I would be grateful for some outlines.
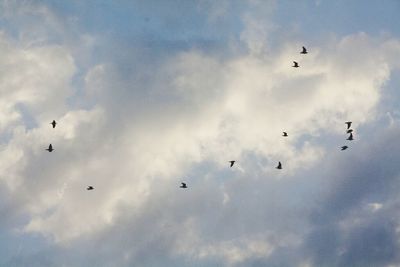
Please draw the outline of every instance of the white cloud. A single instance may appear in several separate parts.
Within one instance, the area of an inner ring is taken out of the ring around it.
[[[143,95],[152,97],[146,104],[134,97],[140,85],[129,80],[108,80],[117,78],[106,65],[96,66],[86,76],[86,87],[97,94],[100,112],[70,112],[60,119],[55,154],[51,162],[54,170],[45,174],[38,172],[32,179],[51,181],[51,174],[56,170],[69,169],[68,173],[57,179],[60,186],[62,179],[68,179],[68,189],[63,193],[62,204],[53,185],[39,184],[42,197],[38,200],[29,199],[29,207],[35,207],[35,216],[25,230],[47,233],[54,236],[58,242],[72,240],[85,234],[90,234],[113,225],[120,204],[124,203],[137,212],[145,207],[147,199],[158,196],[151,194],[152,188],[166,179],[172,188],[188,174],[195,165],[205,161],[217,164],[218,168],[212,167],[207,171],[213,178],[213,172],[226,168],[228,160],[235,158],[244,170],[243,176],[252,175],[246,153],[255,153],[255,161],[264,162],[255,169],[271,176],[290,176],[300,168],[309,168],[323,156],[323,149],[314,142],[296,146],[302,135],[324,131],[344,131],[343,121],[349,117],[360,124],[369,120],[379,100],[382,88],[389,77],[391,65],[385,60],[385,53],[379,47],[375,47],[376,58],[364,57],[374,41],[362,34],[347,37],[330,47],[310,50],[310,56],[301,60],[302,68],[296,69],[291,68],[290,56],[298,51],[291,47],[275,57],[263,59],[250,55],[222,61],[196,51],[181,54],[172,59],[155,74],[157,78]],[[33,164],[33,158],[24,157],[26,175]],[[278,160],[283,161],[284,169],[279,175],[274,168]],[[88,184],[93,184],[97,190],[88,194],[82,190]],[[283,129],[289,132],[290,138],[285,139],[280,136]],[[118,104],[121,95],[127,101],[120,108]],[[350,61],[346,60],[350,51],[355,54]],[[129,85],[131,89],[121,90]],[[113,88],[116,83],[121,88]],[[284,68],[283,58],[287,64]]]
[[[30,221],[19,227],[26,233],[41,233],[63,246],[82,240],[108,239],[107,249],[120,249],[126,262],[141,258],[145,246],[162,241],[168,244],[161,248],[166,255],[222,260],[226,265],[238,266],[253,258],[266,258],[280,249],[300,245],[300,237],[307,229],[306,218],[298,218],[299,214],[310,209],[308,199],[303,200],[294,192],[282,192],[281,188],[298,178],[311,183],[307,178],[295,174],[312,168],[324,158],[330,145],[316,142],[327,133],[341,133],[345,131],[344,120],[353,120],[357,126],[373,121],[383,91],[393,69],[398,67],[400,45],[397,39],[373,38],[363,33],[351,35],[317,47],[309,47],[309,55],[299,55],[301,43],[284,43],[278,52],[267,48],[268,27],[249,15],[242,16],[246,26],[241,38],[250,52],[222,59],[218,55],[192,50],[172,55],[149,74],[138,70],[121,74],[116,66],[106,61],[89,68],[83,80],[84,94],[80,100],[91,107],[86,110],[72,108],[66,104],[72,93],[72,81],[77,70],[75,48],[29,41],[32,37],[15,40],[4,34],[0,37],[0,46],[4,52],[0,58],[0,65],[4,74],[0,80],[0,129],[8,135],[3,137],[0,155],[0,179],[14,201],[13,208],[25,214]],[[82,35],[88,50],[96,41],[89,35]],[[181,190],[177,187],[182,179],[188,182],[189,190]],[[130,242],[123,239],[130,234],[144,242]],[[43,149],[51,142],[56,150],[50,154]],[[222,6],[213,16],[222,16],[226,7]],[[49,124],[55,118],[59,123],[53,131]],[[292,60],[299,61],[301,68],[291,68]],[[281,160],[285,169],[278,171],[275,167]],[[228,160],[238,161],[232,169],[228,167]],[[89,192],[85,190],[87,185],[93,185],[96,190]],[[288,138],[281,137],[282,131],[290,133]],[[381,210],[374,204],[371,208],[377,212]],[[28,127],[29,120],[34,120],[33,127]],[[22,111],[18,105],[23,105],[28,110]],[[260,16],[269,10],[260,10]]]
[[[368,206],[371,210],[373,212],[375,212],[379,210],[383,207],[383,204],[379,203],[369,203]]]
[[[214,245],[208,245],[205,247],[200,247],[198,258],[207,258],[215,256],[220,257],[222,256],[227,263],[231,266],[240,263],[244,262],[245,260],[257,258],[267,258],[271,253],[274,247],[263,240],[246,240],[244,241],[225,241],[220,244]]]

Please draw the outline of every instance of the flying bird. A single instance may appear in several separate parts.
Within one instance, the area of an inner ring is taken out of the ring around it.
[[[303,46],[302,49],[303,50],[299,53],[303,54],[307,54],[308,53],[306,48]]]
[[[344,123],[347,124],[347,129],[350,129],[352,122],[350,121]]]
[[[293,60],[294,65],[291,67],[298,68],[299,67],[298,62],[294,61]]]
[[[93,186],[89,186],[85,189],[88,190],[93,190],[95,188]]]
[[[351,132],[349,136],[347,139],[347,140],[351,140],[350,141],[355,139],[353,139],[353,135]]]
[[[282,169],[282,165],[280,161],[279,160],[278,167],[277,165],[276,169]]]
[[[54,150],[52,146],[52,144],[50,144],[48,148],[46,150],[50,152],[52,152]]]
[[[283,132],[283,136],[282,134],[283,137],[288,137],[288,136],[287,132]]]
[[[187,188],[187,187],[186,183],[182,182],[180,188]]]
[[[347,149],[349,147],[347,146],[342,146],[341,149],[342,151]]]
[[[54,127],[52,128],[55,128],[57,123],[56,122],[54,119],[50,124]]]
[[[230,163],[230,167],[232,167],[234,165],[235,161],[229,161]]]
[[[353,132],[353,129],[348,129],[347,132],[348,134]]]

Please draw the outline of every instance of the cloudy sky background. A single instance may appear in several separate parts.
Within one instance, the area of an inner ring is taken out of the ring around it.
[[[378,1],[267,1],[183,0],[161,1],[7,1],[0,1],[0,215],[0,266],[206,266],[353,266],[400,266],[400,163],[400,95],[399,91],[400,45],[400,2],[396,0]],[[346,120],[353,120],[355,141],[346,141],[345,125]],[[308,55],[298,54],[303,44],[310,50]],[[50,154],[44,150],[51,142],[56,150]],[[187,181],[189,188],[184,190],[178,188],[181,181]],[[53,131],[49,123],[54,119],[59,123]],[[283,170],[274,169],[278,161],[283,162]],[[291,67],[293,59],[302,66],[297,69]],[[233,168],[229,168],[229,159],[238,161]],[[94,185],[95,191],[85,191],[86,185]],[[284,129],[290,134],[288,138],[280,137]],[[340,152],[341,145],[350,145],[348,150]]]

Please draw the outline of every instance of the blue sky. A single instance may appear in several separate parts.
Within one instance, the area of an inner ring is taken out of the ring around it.
[[[15,1],[0,1],[0,74],[0,212],[0,266],[233,266],[379,266],[392,267],[400,264],[399,241],[400,218],[398,214],[400,181],[399,154],[400,111],[398,90],[400,61],[399,1],[228,1],[224,0],[174,1]],[[348,141],[344,123],[347,119],[353,121],[355,141]],[[51,142],[56,150],[50,153],[44,150]],[[300,55],[302,45],[308,48],[310,54]],[[181,181],[188,183],[188,190],[179,189]],[[54,130],[49,123],[54,119],[59,123]],[[283,170],[276,170],[277,161],[282,161]],[[292,68],[292,61],[299,61],[300,68]],[[94,185],[95,191],[85,191],[87,185]],[[349,149],[340,152],[341,145],[348,145]],[[233,167],[229,168],[229,160],[237,160]],[[290,137],[282,138],[282,131],[287,131]]]
[[[186,35],[201,38],[213,37],[213,38],[226,36],[228,32],[217,32],[206,23],[207,19],[201,7],[211,6],[212,1],[151,1],[147,2],[135,1],[120,1],[116,4],[108,1],[88,1],[84,3],[77,1],[45,1],[57,15],[78,17],[81,22],[80,26],[86,31],[104,34],[108,32],[121,36],[144,35],[156,34],[159,39],[181,39]],[[335,33],[339,35],[349,34],[360,31],[364,31],[373,34],[377,34],[383,31],[387,31],[395,34],[399,32],[395,26],[398,21],[396,14],[400,4],[396,1],[389,0],[383,4],[377,1],[372,1],[367,3],[358,1],[301,1],[296,2],[288,1],[281,1],[270,4],[269,12],[273,12],[273,18],[282,28],[293,26],[300,28],[302,34],[317,35],[321,33]],[[238,18],[243,10],[249,7],[243,1],[231,1],[226,8],[230,13],[220,20],[232,22],[223,25],[227,29],[232,29],[228,33],[239,35],[242,24]],[[166,20],[178,28],[168,27]]]

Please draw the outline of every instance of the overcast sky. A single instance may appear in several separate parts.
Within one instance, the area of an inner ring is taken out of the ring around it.
[[[178,267],[262,267],[317,267],[400,266],[400,15],[400,1],[330,0],[289,1],[247,0],[49,1],[3,0],[0,6],[0,266],[31,267]],[[345,121],[353,121],[354,141],[347,141]],[[45,150],[51,142],[55,150],[51,154]],[[308,48],[309,54],[300,54],[302,45]],[[187,182],[188,189],[178,188],[181,182]],[[49,124],[54,118],[58,123],[55,129]],[[237,160],[233,168],[228,167],[230,160]],[[300,68],[292,68],[293,61],[299,62]],[[276,169],[278,161],[282,162],[283,170]],[[282,131],[288,132],[288,137],[282,137]]]

